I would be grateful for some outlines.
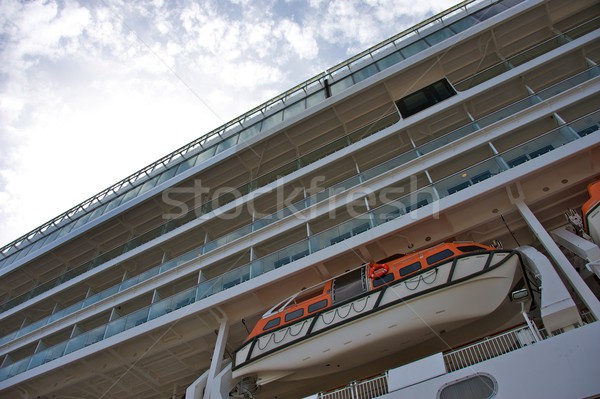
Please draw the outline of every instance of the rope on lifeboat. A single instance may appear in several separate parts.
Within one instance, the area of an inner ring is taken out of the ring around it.
[[[422,280],[424,284],[429,285],[434,283],[437,278],[438,270],[437,266],[435,269],[417,276],[416,277],[405,281],[405,285],[408,290],[413,291],[417,289]],[[412,289],[409,285],[409,283],[416,283]],[[433,276],[433,278],[429,281],[426,279],[430,277]]]
[[[281,339],[279,340],[276,339],[275,336],[277,332],[282,330],[274,331],[269,334],[268,338],[264,346],[261,346],[261,340],[260,337],[257,341],[257,345],[260,351],[265,350],[269,344],[272,340],[275,345],[277,345],[284,341],[287,338],[288,334],[292,337],[298,336],[303,331],[304,327],[309,320],[308,319],[299,323],[288,326],[285,328],[284,333]],[[293,327],[298,324],[302,324],[296,333],[291,332]]]
[[[329,325],[333,323],[338,317],[342,320],[349,316],[352,310],[357,313],[362,313],[366,308],[368,303],[368,299],[372,296],[369,295],[356,301],[350,303],[350,306],[348,306],[348,312],[343,316],[339,313],[340,308],[335,308],[333,312],[333,316],[328,323],[325,318],[325,313],[321,315],[324,324]],[[364,299],[364,304],[362,309],[358,310],[354,305]]]

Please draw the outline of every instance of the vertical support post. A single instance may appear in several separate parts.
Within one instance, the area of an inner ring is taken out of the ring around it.
[[[570,263],[566,257],[542,225],[522,199],[519,199],[513,202],[530,228],[550,255],[555,261],[563,275],[568,281],[597,320],[600,320],[600,302],[581,278]]]
[[[223,365],[223,358],[227,341],[230,325],[228,320],[224,318],[221,321],[214,350],[208,375],[207,383],[203,399],[210,399],[210,393],[213,388],[212,386],[215,382],[215,377],[221,372]]]

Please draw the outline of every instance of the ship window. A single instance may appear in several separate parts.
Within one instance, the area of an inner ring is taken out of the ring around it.
[[[304,309],[301,308],[288,313],[285,316],[285,322],[287,322],[303,316],[304,312]]]
[[[450,257],[454,255],[454,254],[451,250],[447,249],[444,250],[428,257],[427,258],[427,264],[430,265],[438,262],[442,260]]]
[[[466,245],[464,246],[459,246],[458,249],[462,252],[468,252],[479,251],[484,250],[484,248],[474,245]]]
[[[308,308],[308,312],[311,313],[326,307],[328,302],[326,298],[322,300],[309,305]]]
[[[277,326],[280,324],[280,317],[279,317],[269,320],[263,328],[263,331],[265,331]]]
[[[488,399],[496,397],[497,387],[497,383],[493,377],[488,374],[478,373],[479,374],[472,375],[460,380],[451,382],[443,386],[438,393],[438,399]]]
[[[378,287],[386,283],[388,283],[394,280],[394,275],[391,273],[389,273],[379,278],[375,278],[373,281],[373,285],[374,287]]]
[[[396,102],[396,104],[403,118],[406,118],[432,106],[456,94],[456,91],[445,78],[407,96],[402,98]]]
[[[420,262],[416,262],[412,264],[404,267],[400,269],[400,276],[402,277],[412,273],[420,269],[422,267],[421,266]]]

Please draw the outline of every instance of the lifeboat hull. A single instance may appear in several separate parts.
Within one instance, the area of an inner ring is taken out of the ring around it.
[[[357,366],[411,346],[437,335],[441,329],[449,331],[494,311],[507,297],[520,261],[517,253],[509,251],[494,251],[461,257],[411,278],[361,296],[309,318],[256,338],[246,344],[236,352],[234,378],[249,375],[257,375],[257,384],[262,385],[275,380],[298,380],[335,372]]]
[[[582,210],[584,221],[584,226],[587,232],[596,244],[600,245],[600,181],[596,181],[588,186],[588,191],[591,198],[583,205]]]

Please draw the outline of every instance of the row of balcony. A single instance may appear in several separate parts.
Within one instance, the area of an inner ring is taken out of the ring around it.
[[[23,327],[1,338],[0,345],[22,336],[47,325],[156,276],[233,242],[287,217],[328,199],[333,195],[347,191],[422,156],[494,123],[523,111],[542,101],[552,97],[600,75],[600,66],[595,66],[582,73],[576,75],[486,116],[437,138],[361,173],[355,175],[311,196],[298,201],[274,213],[187,252],[177,257],[107,289]],[[590,133],[596,126],[580,120],[568,126],[564,126],[549,134],[543,139],[539,137],[532,147],[526,146],[513,149],[504,153],[501,165],[490,161],[482,164],[479,169],[470,171],[467,178],[461,175],[446,178],[444,183],[439,182],[435,190],[441,187],[450,194],[454,193],[488,178],[504,169],[510,168],[525,162],[568,142],[570,138]],[[369,229],[369,225],[363,222],[331,240],[341,240]],[[302,249],[298,253],[276,260],[278,266],[291,262],[308,254],[308,249]],[[427,203],[434,198],[424,198],[414,203],[404,203],[404,212],[408,212]],[[391,211],[389,217],[400,216],[400,208]]]
[[[382,205],[354,218],[288,246],[280,250],[192,287],[179,293],[111,321],[106,324],[81,334],[0,369],[0,380],[4,380],[80,349],[184,307],[239,284],[267,273],[293,261],[312,254],[400,217],[409,217],[410,212],[440,199],[454,194],[472,185],[509,170],[557,148],[591,134],[599,135],[600,125],[600,111],[596,111],[567,125],[557,128],[476,164],[393,201]]]
[[[229,193],[225,193],[220,196],[191,210],[181,217],[172,220],[151,230],[134,237],[125,243],[98,255],[96,258],[70,270],[62,275],[43,283],[24,294],[9,300],[0,306],[0,312],[6,311],[67,281],[99,266],[133,249],[173,230],[195,219],[235,200],[236,196]],[[355,131],[282,166],[235,189],[237,195],[244,195],[265,186],[278,178],[289,174],[326,156],[392,125],[398,121],[400,116],[396,113],[392,113],[381,118],[375,122]],[[534,58],[544,51],[548,51],[558,47],[592,30],[599,22],[600,18],[596,18],[563,34],[558,35],[494,66],[456,84],[466,89],[486,81],[526,61]],[[524,104],[518,103],[513,105],[513,109],[502,110],[491,114],[478,121],[479,127],[483,127],[505,117],[512,112],[518,112]],[[564,87],[559,84],[552,89],[546,89],[537,94],[537,98],[533,96],[522,101],[525,103],[543,100],[564,91]],[[441,140],[447,143],[473,130],[474,126],[465,126],[463,131],[459,129]],[[421,153],[426,153],[441,144],[435,141],[420,149]],[[577,84],[576,79],[573,83],[564,81],[564,85]],[[590,73],[596,73],[594,68]]]

